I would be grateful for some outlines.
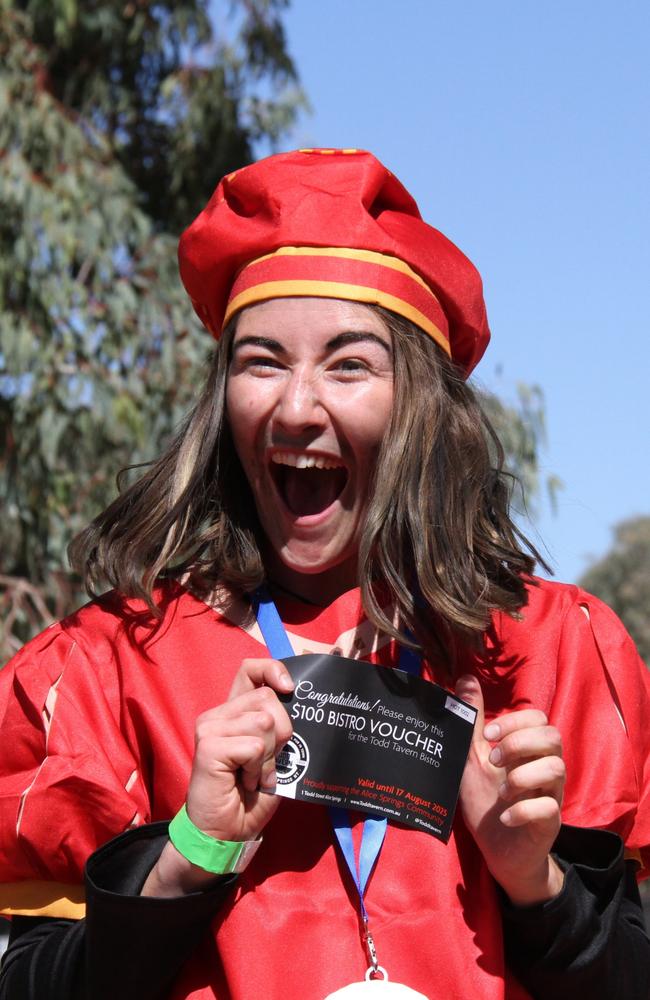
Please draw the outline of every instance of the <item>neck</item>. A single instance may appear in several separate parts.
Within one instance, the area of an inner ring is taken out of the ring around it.
[[[283,564],[273,553],[265,559],[269,583],[272,589],[276,587],[287,594],[308,603],[320,606],[327,606],[342,594],[358,585],[357,563],[356,556],[346,562],[319,573],[301,573]]]

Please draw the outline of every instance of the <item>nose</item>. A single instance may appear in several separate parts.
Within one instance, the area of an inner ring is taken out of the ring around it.
[[[326,416],[318,390],[317,380],[313,372],[297,369],[290,373],[284,384],[276,406],[275,417],[279,426],[288,431],[303,431],[312,427],[318,428],[322,426]]]

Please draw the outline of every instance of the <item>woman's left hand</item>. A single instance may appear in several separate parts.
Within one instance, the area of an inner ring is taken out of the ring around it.
[[[550,899],[561,891],[564,875],[549,853],[561,825],[560,812],[565,780],[560,733],[538,709],[526,709],[501,716],[485,726],[482,690],[476,677],[466,674],[457,681],[456,694],[478,710],[473,738],[460,790],[460,801],[465,822],[477,843],[493,876],[515,905],[529,905]]]

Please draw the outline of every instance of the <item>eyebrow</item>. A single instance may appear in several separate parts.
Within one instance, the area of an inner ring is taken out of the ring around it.
[[[378,344],[390,355],[392,354],[391,347],[384,339],[369,331],[350,331],[341,333],[330,339],[326,344],[326,348],[332,351],[351,344],[370,341]],[[285,355],[288,353],[285,347],[278,341],[270,337],[258,336],[245,336],[233,343],[233,352],[245,346],[250,346],[267,349],[281,355]]]
[[[385,349],[389,355],[392,353],[390,344],[377,335],[368,331],[352,331],[339,334],[328,341],[326,346],[330,350],[335,350],[350,344],[368,341],[376,343]]]
[[[287,354],[286,350],[280,342],[269,337],[257,336],[246,336],[234,342],[232,348],[233,352],[242,347],[249,346],[265,348],[280,354]]]

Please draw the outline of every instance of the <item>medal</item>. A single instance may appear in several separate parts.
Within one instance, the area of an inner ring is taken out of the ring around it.
[[[366,998],[370,1000],[409,1000],[428,1000],[424,995],[402,984],[390,981],[384,969],[380,966],[375,968],[371,967],[367,970],[364,982],[352,983],[328,995],[324,1000],[354,1000]],[[370,978],[379,972],[384,978]]]

